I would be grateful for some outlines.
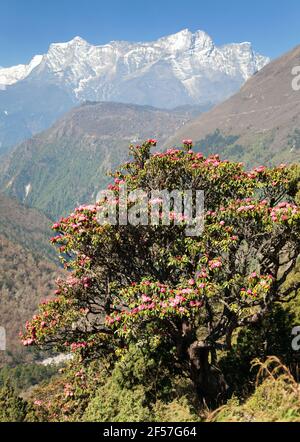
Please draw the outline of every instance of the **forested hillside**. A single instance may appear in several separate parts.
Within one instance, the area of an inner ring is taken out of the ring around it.
[[[25,353],[20,343],[19,334],[23,327],[25,322],[35,311],[39,302],[45,297],[53,294],[54,282],[61,272],[53,247],[49,243],[51,231],[50,222],[46,217],[35,210],[21,206],[18,202],[0,194],[0,310],[1,326],[5,327],[7,336],[6,352],[0,352],[1,362],[21,362],[22,358],[30,358],[30,353]]]

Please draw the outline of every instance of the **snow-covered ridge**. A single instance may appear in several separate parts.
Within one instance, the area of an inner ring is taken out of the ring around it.
[[[23,79],[31,76],[56,83],[65,88],[77,100],[118,101],[133,102],[140,104],[162,105],[169,102],[170,106],[191,103],[217,102],[234,92],[251,76],[269,62],[269,58],[256,53],[249,42],[229,44],[217,48],[211,37],[202,31],[190,32],[187,28],[177,33],[164,37],[152,42],[142,42],[134,43],[119,41],[113,41],[107,44],[94,46],[78,36],[66,43],[52,43],[46,55],[34,57],[30,64],[0,69],[0,85],[11,85]],[[159,89],[164,100],[160,100],[155,89]]]
[[[0,68],[0,85],[11,85],[27,77],[33,69],[41,63],[43,56],[41,55],[35,55],[28,65],[21,64],[16,66],[5,68]]]

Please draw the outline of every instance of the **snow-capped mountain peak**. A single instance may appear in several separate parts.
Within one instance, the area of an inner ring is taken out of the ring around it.
[[[61,42],[53,43],[49,46],[49,52],[47,53],[51,52],[51,49],[56,47],[67,48],[72,49],[79,46],[90,46],[88,42],[79,36],[77,36],[75,37],[69,41],[65,42]]]
[[[195,104],[216,103],[226,98],[233,93],[252,75],[266,64],[270,59],[254,52],[249,42],[228,44],[220,47],[216,46],[211,38],[206,32],[199,30],[193,33],[186,28],[176,33],[151,42],[142,42],[134,43],[122,41],[115,41],[102,45],[92,45],[78,35],[68,42],[51,44],[47,53],[43,56],[34,57],[30,64],[0,69],[0,85],[11,85],[21,80],[34,76],[35,81],[49,81],[63,88],[77,101],[89,100],[100,101],[120,101],[154,105],[162,107],[170,107],[185,104]],[[35,69],[39,64],[39,70]]]

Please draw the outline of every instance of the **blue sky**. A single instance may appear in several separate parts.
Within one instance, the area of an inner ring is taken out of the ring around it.
[[[300,0],[294,0],[248,0],[230,0],[226,1],[214,0],[105,0],[0,0],[0,65],[5,66],[27,62],[33,55],[46,52],[50,43],[70,40],[77,34],[94,44],[102,44],[112,40],[125,40],[136,41],[151,40],[188,28],[193,31],[200,29],[204,30],[212,37],[216,44],[245,41],[251,41],[258,52],[273,57],[278,56],[300,43]]]

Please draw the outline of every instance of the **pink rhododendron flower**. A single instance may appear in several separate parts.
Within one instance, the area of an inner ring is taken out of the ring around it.
[[[185,139],[182,141],[183,145],[190,146],[194,143],[193,142],[191,139]]]
[[[43,405],[42,404],[42,401],[40,400],[35,400],[34,403],[34,405],[39,406]]]
[[[210,269],[220,268],[222,265],[221,260],[217,259],[209,261],[208,266],[209,264]]]
[[[183,288],[181,291],[181,293],[186,294],[192,293],[194,291],[190,288]]]

